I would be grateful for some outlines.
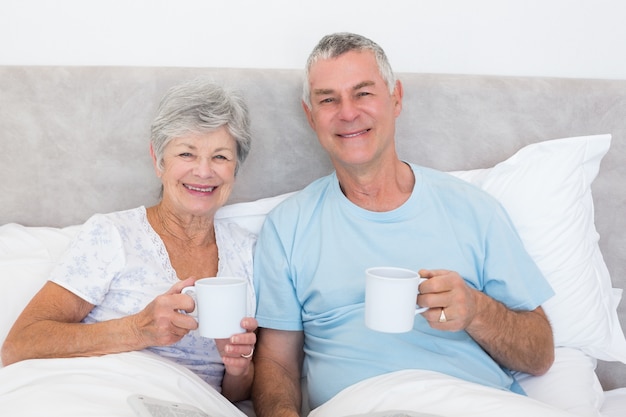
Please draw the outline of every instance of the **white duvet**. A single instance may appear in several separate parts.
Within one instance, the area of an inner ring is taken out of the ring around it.
[[[213,417],[246,417],[246,415],[188,369],[148,352],[130,352],[89,358],[28,360],[0,369],[0,416],[41,417],[136,417],[127,402],[128,395],[137,393],[167,400],[182,402],[194,405]],[[310,413],[308,417],[337,417],[371,413],[378,416],[402,416],[401,410],[413,410],[423,415],[477,417],[553,416],[558,417],[575,416],[567,412],[558,410],[544,403],[514,394],[481,386],[430,371],[408,370],[388,374],[366,380],[345,389],[328,402]],[[626,393],[615,393],[623,395],[611,404],[611,412],[603,415],[624,416]],[[600,416],[598,412],[575,415]]]
[[[571,417],[575,415],[530,398],[509,392],[490,388],[431,371],[415,370],[405,370],[391,373],[365,380],[343,390],[329,401],[311,412],[308,417],[366,416],[370,415],[396,417],[413,414],[402,412],[406,410],[435,416],[456,417]]]
[[[211,416],[230,417],[247,417],[243,413],[206,383],[186,368],[148,352],[131,352],[97,357],[62,359],[44,359],[23,361],[0,369],[0,416],[40,417],[136,417],[126,400],[130,394],[138,393],[162,399],[188,403],[196,406]]]

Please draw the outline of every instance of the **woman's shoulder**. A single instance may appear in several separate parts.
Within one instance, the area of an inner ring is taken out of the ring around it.
[[[145,206],[140,206],[134,208],[111,212],[105,213],[97,213],[92,215],[85,223],[101,223],[105,222],[112,223],[124,223],[142,221],[147,218]]]
[[[143,230],[147,222],[146,209],[142,206],[136,208],[106,213],[97,213],[92,215],[81,227],[82,234],[99,235],[114,234],[118,234],[132,230]]]
[[[238,223],[229,219],[215,219],[214,224],[218,246],[222,243],[228,242],[231,245],[242,247],[252,247],[256,241],[257,233],[244,227]]]

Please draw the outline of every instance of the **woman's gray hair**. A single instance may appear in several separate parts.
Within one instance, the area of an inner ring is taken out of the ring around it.
[[[315,47],[308,58],[305,69],[305,77],[303,87],[302,100],[309,108],[311,107],[309,77],[309,72],[312,66],[319,60],[336,58],[350,51],[373,51],[378,67],[381,76],[385,82],[391,95],[395,88],[396,78],[384,51],[377,43],[363,36],[356,34],[344,32],[340,32],[324,36]]]
[[[172,87],[168,90],[161,101],[151,127],[151,141],[158,168],[163,170],[163,162],[164,150],[171,140],[185,135],[211,132],[225,126],[236,142],[237,148],[237,164],[235,169],[236,173],[249,154],[251,142],[250,122],[248,108],[243,98],[237,93],[226,89],[210,81],[201,78]]]

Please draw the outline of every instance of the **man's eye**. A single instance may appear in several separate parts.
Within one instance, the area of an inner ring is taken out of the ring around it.
[[[334,100],[334,98],[325,98],[320,101],[320,104],[332,103]]]

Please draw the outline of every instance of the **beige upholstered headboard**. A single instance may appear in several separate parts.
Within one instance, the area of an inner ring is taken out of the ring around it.
[[[300,106],[302,71],[270,69],[96,67],[0,67],[0,224],[15,222],[31,226],[61,226],[80,223],[92,214],[154,203],[158,197],[160,187],[154,175],[148,151],[149,126],[159,99],[168,87],[183,80],[204,76],[243,92],[251,107],[254,141],[250,157],[241,169],[232,202],[246,201],[296,190],[332,169],[307,123]],[[555,138],[605,133],[613,134],[612,146],[593,185],[597,229],[601,236],[600,245],[616,287],[626,287],[626,81],[418,74],[398,74],[404,85],[405,96],[403,112],[398,121],[398,148],[402,158],[423,165],[445,170],[459,170],[491,166],[509,156],[526,144]],[[606,389],[626,385],[626,366],[599,364],[602,381]],[[626,302],[621,302],[620,311],[622,325],[626,325]]]

